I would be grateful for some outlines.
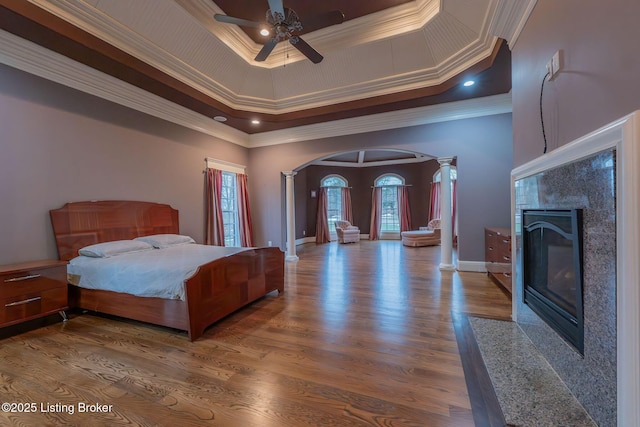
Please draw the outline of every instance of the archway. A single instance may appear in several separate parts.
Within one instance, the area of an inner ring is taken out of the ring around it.
[[[415,229],[428,223],[431,185],[432,176],[441,166],[436,156],[405,150],[380,148],[343,151],[320,157],[283,174],[285,178],[283,192],[284,196],[286,217],[283,221],[283,229],[287,230],[286,236],[287,260],[297,260],[296,244],[314,241],[316,221],[314,217],[316,213],[318,188],[322,179],[333,174],[343,177],[353,188],[354,205],[358,204],[358,209],[354,209],[354,224],[359,225],[364,238],[368,238],[370,223],[370,204],[371,190],[375,180],[371,176],[379,176],[386,173],[405,175],[407,184],[412,187],[412,216]],[[449,269],[452,257],[452,243],[441,246],[449,253],[443,255],[441,269]]]

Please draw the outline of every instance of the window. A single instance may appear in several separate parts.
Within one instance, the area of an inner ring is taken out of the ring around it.
[[[400,233],[400,224],[398,206],[398,196],[397,187],[403,185],[404,185],[404,179],[398,175],[390,174],[380,176],[376,179],[375,184],[376,187],[382,187],[381,192],[382,203],[381,222],[381,236],[385,233]]]
[[[205,187],[207,204],[206,211],[207,231],[205,238],[206,243],[220,246],[245,247],[253,246],[251,219],[249,213],[246,169],[245,166],[211,158],[206,158],[207,168],[207,178]]]
[[[236,173],[228,172],[222,171],[222,185],[221,202],[224,230],[224,240],[225,246],[240,246],[240,237],[238,219],[238,210],[236,184]]]
[[[347,180],[338,175],[329,175],[321,180],[321,187],[327,187],[327,222],[331,234],[335,234],[335,222],[342,219],[342,187],[347,187]]]
[[[455,181],[457,178],[457,170],[454,166],[450,166],[450,177],[451,181]],[[441,172],[439,169],[434,175],[433,182],[441,182]]]
[[[453,166],[451,166],[450,169],[451,191],[451,199],[452,207],[455,206],[454,193],[454,186],[455,182],[457,179],[457,169]],[[441,183],[442,176],[441,175],[441,170],[439,170],[434,174],[433,178],[433,182],[436,183]]]

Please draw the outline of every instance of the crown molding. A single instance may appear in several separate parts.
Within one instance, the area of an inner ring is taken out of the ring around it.
[[[405,159],[400,159],[386,160],[366,162],[346,162],[340,161],[318,160],[310,164],[314,165],[331,166],[358,168],[380,166],[390,165],[405,164],[420,163],[434,159],[428,156],[420,157]]]
[[[490,29],[491,33],[506,40],[510,48],[513,49],[521,32],[525,26],[526,22],[538,0],[521,0],[517,1],[509,0],[499,0],[497,11],[490,25]]]
[[[30,0],[35,5],[120,49],[215,100],[235,110],[268,114],[283,114],[401,92],[405,92],[440,84],[490,56],[497,38],[489,33],[487,21],[482,25],[483,33],[461,50],[437,66],[334,88],[276,99],[244,95],[232,89],[176,57],[168,54],[157,45],[87,2],[80,0],[74,0],[53,3],[47,0]],[[424,27],[436,15],[443,12],[440,0],[417,0],[305,35],[305,40],[325,51],[374,41]],[[247,67],[260,66],[253,59],[261,47],[255,43],[235,25],[221,25],[213,19],[213,14],[223,12],[211,0],[174,0],[177,6],[198,19],[205,29],[223,41],[231,50],[228,55],[238,54],[248,62]],[[269,67],[281,66],[277,53],[270,56],[274,62]],[[489,6],[494,7],[497,0],[490,0]]]
[[[511,93],[448,103],[395,111],[316,124],[275,131],[249,135],[249,144],[252,148],[348,135],[386,130],[440,122],[478,117],[512,112]]]
[[[304,35],[304,39],[315,46],[321,47],[323,51],[329,51],[377,41],[419,29],[425,25],[441,11],[441,0],[416,0],[348,21],[341,24],[318,30]],[[285,43],[278,44],[266,61],[257,63],[253,59],[263,46],[256,43],[236,25],[222,24],[214,20],[213,15],[217,13],[225,14],[212,0],[172,0],[194,18],[203,24],[205,28],[221,40],[234,52],[251,66],[267,68],[271,69],[281,67],[282,63],[278,58],[282,58],[286,50],[289,55],[287,62],[292,63],[307,59],[296,50],[288,49]]]
[[[26,40],[0,29],[0,63],[7,65],[46,79],[145,113],[186,127],[244,147],[248,147],[248,134],[242,132],[132,85]]]
[[[38,76],[124,106],[186,127],[234,144],[249,148],[266,146],[405,127],[438,122],[511,112],[511,94],[506,94],[417,108],[346,119],[270,132],[249,135],[146,91],[5,31],[0,30],[0,62],[7,65]]]

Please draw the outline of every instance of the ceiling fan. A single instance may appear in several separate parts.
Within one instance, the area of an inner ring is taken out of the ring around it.
[[[234,24],[241,26],[264,29],[268,29],[268,35],[271,37],[256,56],[254,61],[265,61],[277,44],[282,41],[287,41],[310,60],[317,64],[323,60],[323,56],[297,35],[303,28],[302,24],[296,12],[283,6],[283,0],[268,0],[270,9],[266,13],[266,22],[257,22],[219,14],[214,14],[214,19],[220,22]],[[343,23],[344,19],[344,15],[339,9],[322,14],[313,18],[307,22],[307,28],[322,27]]]

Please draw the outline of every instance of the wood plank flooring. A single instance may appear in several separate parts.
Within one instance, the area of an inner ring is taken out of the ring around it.
[[[191,344],[183,332],[146,324],[87,314],[72,316],[67,324],[55,324],[0,340],[0,402],[36,403],[36,412],[0,412],[0,425],[33,426],[98,426],[102,425],[274,427],[335,426],[474,426],[474,422],[453,326],[452,312],[470,313],[485,317],[506,318],[510,313],[510,299],[482,273],[442,272],[438,270],[440,247],[406,248],[398,241],[362,241],[355,244],[302,245],[298,250],[300,262],[286,264],[285,294],[271,294],[210,327],[202,338]],[[106,412],[80,412],[81,404],[111,405]]]

